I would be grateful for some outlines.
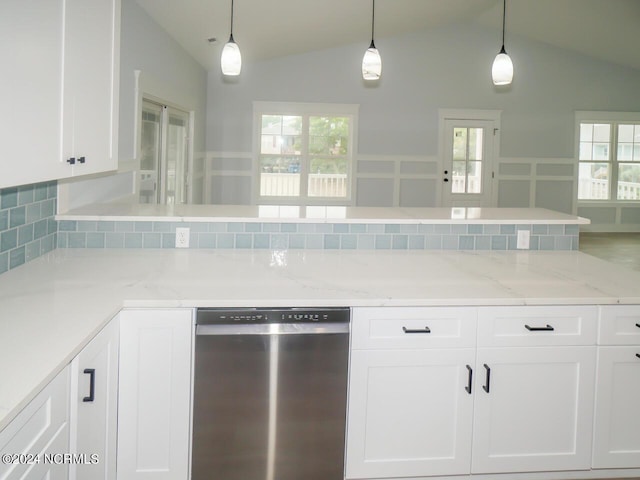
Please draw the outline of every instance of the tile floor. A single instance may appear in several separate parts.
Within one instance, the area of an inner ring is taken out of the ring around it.
[[[584,233],[580,233],[579,244],[579,250],[585,253],[598,257],[616,264],[640,271],[640,233]]]

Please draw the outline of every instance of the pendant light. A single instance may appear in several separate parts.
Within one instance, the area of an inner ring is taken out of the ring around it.
[[[381,57],[374,43],[375,8],[375,0],[373,0],[372,27],[372,36],[371,43],[364,55],[362,63],[362,71],[363,79],[370,81],[379,79],[381,75],[382,65]]]
[[[494,85],[507,85],[511,84],[513,77],[513,64],[509,56],[506,52],[504,45],[505,32],[506,10],[506,0],[504,0],[503,11],[502,45],[501,49],[493,62],[492,71],[492,76]]]
[[[223,75],[232,76],[236,76],[240,75],[242,63],[240,50],[233,37],[233,22],[234,0],[231,0],[231,28],[229,40],[224,46],[221,56],[221,67]]]

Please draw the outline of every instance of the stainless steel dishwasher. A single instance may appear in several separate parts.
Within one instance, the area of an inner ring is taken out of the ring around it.
[[[196,324],[192,464],[192,480],[343,480],[344,460],[350,313],[349,308],[258,308],[254,309],[198,309]]]

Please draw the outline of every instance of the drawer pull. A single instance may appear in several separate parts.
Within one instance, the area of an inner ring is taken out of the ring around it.
[[[636,325],[635,323],[636,327],[640,328],[640,323],[636,323]]]
[[[550,325],[547,324],[546,327],[532,327],[528,325],[525,325],[525,328],[530,331],[554,331],[554,327]]]
[[[83,402],[93,402],[95,398],[95,369],[84,369],[83,373],[85,374],[89,374],[90,376],[90,381],[89,396],[85,396],[83,399]]]
[[[405,327],[403,327],[404,334],[405,333],[409,334],[420,333],[431,333],[431,331],[429,327],[425,325],[424,329],[409,329]]]
[[[486,369],[486,376],[485,385],[483,385],[483,389],[488,393],[490,392],[490,379],[491,371],[490,367],[486,364],[484,364],[484,368]]]
[[[473,393],[472,392],[472,382],[473,372],[472,368],[468,365],[466,365],[466,367],[468,371],[468,384],[465,388],[465,391],[469,394]]]
[[[636,357],[640,358],[640,354],[636,354]]]

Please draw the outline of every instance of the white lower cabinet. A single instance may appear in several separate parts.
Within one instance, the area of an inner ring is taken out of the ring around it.
[[[349,479],[390,478],[580,470],[590,470],[595,376],[597,307],[554,307],[402,308],[354,309],[353,317],[346,474]]]
[[[346,462],[346,478],[382,478],[469,473],[471,454],[471,434],[473,409],[472,380],[475,358],[476,308],[361,308],[353,310]]]
[[[70,452],[81,460],[70,464],[69,479],[116,480],[117,403],[118,371],[119,319],[116,317],[75,357],[71,364]]]
[[[468,364],[471,369],[474,363],[475,351],[471,349],[447,350],[432,349],[428,350],[361,350],[352,352],[347,457],[347,478],[410,477],[428,474],[436,475],[468,473],[471,453],[471,432],[473,408],[473,397],[466,391],[469,375]]]
[[[191,369],[192,359],[193,315],[192,309],[168,309],[164,310],[125,310],[121,311],[118,421],[117,476],[119,480],[137,479],[172,480],[184,480],[189,478],[190,450]]]
[[[507,348],[479,349],[475,387],[472,473],[486,473],[571,470],[590,469],[595,361],[595,347],[521,347]]]
[[[68,451],[69,439],[69,367],[67,366],[29,403],[7,427],[0,432],[0,451],[3,457],[0,467],[0,480],[64,480],[68,478],[68,463],[58,456]],[[9,459],[4,456],[10,454]]]
[[[593,468],[640,468],[640,306],[609,306],[601,308],[598,355],[596,400],[594,430],[593,459]]]

